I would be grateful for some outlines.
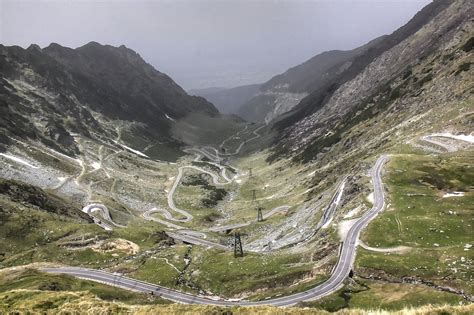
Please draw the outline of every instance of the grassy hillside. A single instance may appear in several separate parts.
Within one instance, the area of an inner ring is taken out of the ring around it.
[[[356,272],[364,277],[379,279],[391,282],[408,282],[419,281],[433,287],[448,289],[472,296],[474,292],[472,268],[474,257],[472,247],[473,235],[472,220],[474,212],[474,196],[472,188],[474,152],[470,151],[451,153],[439,155],[423,155],[409,154],[392,156],[385,175],[388,191],[387,209],[371,223],[363,233],[361,237],[364,242],[373,247],[390,248],[401,246],[408,248],[405,252],[383,253],[359,249],[356,262]],[[452,194],[459,191],[457,195]]]
[[[457,301],[445,293],[441,293],[418,286],[382,284],[372,281],[360,281],[350,288],[356,293],[348,299],[346,290],[321,300],[283,309],[269,306],[253,307],[225,307],[174,304],[151,295],[127,291],[87,281],[74,279],[67,276],[45,275],[27,268],[16,268],[0,272],[0,313],[57,314],[210,314],[330,314],[366,314],[369,308],[373,314],[469,314],[474,311],[474,304],[451,306],[444,304],[452,304]],[[436,305],[425,305],[434,299],[438,299]],[[351,309],[341,309],[349,305]]]

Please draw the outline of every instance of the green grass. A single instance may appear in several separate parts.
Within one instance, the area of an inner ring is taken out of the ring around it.
[[[470,167],[474,161],[474,156],[467,154],[466,155],[438,157],[411,155],[393,157],[387,167],[387,179],[386,184],[389,190],[389,199],[390,207],[380,216],[371,223],[363,234],[363,239],[373,246],[387,247],[401,245],[424,248],[433,248],[434,242],[441,247],[448,246],[456,246],[460,248],[472,241],[472,230],[471,221],[474,211],[474,195],[469,188],[474,178],[474,168]],[[465,192],[465,196],[461,197],[441,198],[446,191],[460,191]]]
[[[378,281],[356,279],[356,282],[351,282],[351,284],[333,294],[316,301],[302,303],[301,306],[308,306],[332,312],[344,309],[377,309],[391,311],[395,311],[402,310],[409,307],[418,307],[430,304],[431,306],[442,305],[451,305],[468,304],[461,296],[451,293],[438,291],[421,285],[417,285],[393,283],[386,283]]]
[[[464,250],[464,246],[473,242],[473,235],[474,194],[471,189],[474,178],[474,155],[472,151],[453,154],[431,155],[399,155],[393,156],[387,166],[384,181],[388,189],[388,209],[371,222],[362,235],[362,239],[371,246],[378,247],[409,246],[411,250],[402,254],[388,254],[369,252],[365,250],[359,250],[356,263],[358,268],[373,270],[382,270],[395,277],[412,276],[419,277],[443,285],[447,285],[474,293],[470,268],[474,259],[473,250]],[[461,197],[441,198],[447,191],[461,191],[466,194]]]
[[[270,254],[262,255],[251,253],[245,253],[244,257],[234,258],[232,252],[225,252],[214,250],[207,250],[195,249],[192,253],[192,263],[189,270],[196,270],[196,275],[192,278],[202,287],[216,294],[229,297],[239,294],[245,293],[251,296],[258,297],[257,293],[262,294],[259,290],[264,290],[266,295],[285,292],[292,283],[308,275],[312,271],[313,264],[308,262],[308,258],[300,255],[277,254]],[[321,275],[314,281],[318,282],[322,280],[325,275]],[[289,289],[296,290],[294,287]]]
[[[142,251],[150,249],[157,245],[158,239],[153,235],[162,229],[158,224],[142,220],[137,218],[128,222],[128,228],[116,228],[111,232],[106,231],[94,224],[81,222],[70,218],[41,210],[30,205],[24,205],[13,202],[0,194],[0,206],[2,218],[0,222],[0,254],[0,267],[23,265],[35,262],[54,262],[63,264],[85,266],[93,268],[113,266],[128,254],[121,251],[108,252],[96,251],[89,248],[79,249],[69,249],[59,245],[65,240],[84,236],[88,238],[96,236],[102,240],[121,238],[126,239],[139,245]]]
[[[0,196],[0,213],[3,217],[0,221],[0,251],[5,254],[4,260],[0,262],[0,266],[9,266],[30,263],[36,257],[37,253],[44,252],[39,258],[46,261],[48,257],[57,259],[57,253],[62,250],[56,246],[52,247],[50,244],[68,235],[72,235],[76,233],[102,233],[100,228],[92,224],[82,223],[64,216],[59,215],[40,210],[30,205],[24,205],[13,202],[4,196]]]
[[[246,174],[240,177],[241,182],[238,187],[237,194],[232,203],[229,207],[233,213],[232,222],[239,222],[253,220],[256,216],[255,205],[253,201],[253,190],[256,190],[256,197],[258,204],[264,208],[264,213],[278,206],[287,205],[291,206],[295,205],[299,205],[309,196],[305,192],[308,188],[310,184],[310,178],[300,172],[304,169],[299,165],[294,165],[286,161],[281,161],[271,164],[266,163],[266,153],[258,153],[246,158],[239,158],[231,164],[238,168],[243,172],[247,173],[249,168],[253,168],[251,177]]]
[[[155,135],[149,133],[140,128],[130,128],[132,129],[122,130],[121,137],[122,142],[133,149],[141,151],[152,159],[174,162],[179,158],[185,154],[180,149],[180,144],[177,142],[171,142],[165,139],[161,141],[157,141],[158,137]]]
[[[134,270],[130,273],[127,273],[128,276],[167,287],[174,288],[178,288],[177,283],[179,272],[168,264],[174,265],[180,272],[184,267],[184,255],[188,247],[184,245],[180,246],[178,245],[171,248],[165,249],[156,254],[128,264],[122,264],[117,267],[118,271],[127,270]]]
[[[234,120],[229,117],[211,117],[196,113],[193,113],[175,123],[172,128],[172,133],[174,137],[188,144],[197,145],[218,145],[225,139],[234,134],[245,126],[243,122]]]
[[[15,271],[7,273],[0,273],[0,293],[21,289],[26,290],[57,291],[71,291],[75,292],[84,291],[88,291],[100,299],[108,301],[118,301],[129,304],[161,304],[170,302],[156,297],[152,297],[146,294],[133,292],[110,286],[94,282],[77,279],[70,276],[46,274],[35,270],[27,269],[19,271]]]

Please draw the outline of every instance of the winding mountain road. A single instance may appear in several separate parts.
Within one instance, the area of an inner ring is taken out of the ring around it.
[[[342,286],[345,279],[349,276],[356,253],[359,235],[362,230],[384,207],[384,190],[381,178],[381,173],[382,167],[387,160],[387,156],[384,155],[379,157],[371,171],[372,180],[374,191],[374,202],[372,208],[368,211],[352,225],[343,242],[342,249],[337,263],[329,279],[322,283],[306,291],[282,297],[260,301],[232,301],[220,299],[212,299],[207,297],[189,294],[166,288],[104,271],[75,267],[43,268],[41,270],[48,273],[65,274],[92,281],[99,282],[119,287],[130,290],[148,293],[152,292],[160,297],[180,303],[193,304],[204,304],[226,306],[233,306],[237,305],[244,306],[269,305],[280,306],[290,306],[303,301],[308,301],[317,299],[334,292]]]
[[[124,228],[125,226],[118,224],[113,221],[111,217],[108,209],[105,205],[98,203],[87,204],[82,210],[82,211],[90,216],[94,221],[94,223],[106,230],[109,231],[113,230],[112,225],[117,227]],[[99,219],[92,214],[96,212],[98,212],[102,218],[103,219]]]
[[[192,220],[193,216],[188,211],[178,208],[175,203],[173,197],[178,186],[183,176],[184,169],[193,169],[210,175],[215,185],[226,185],[232,183],[233,179],[229,178],[227,175],[225,166],[221,165],[218,150],[209,146],[201,148],[190,148],[183,151],[190,153],[191,151],[197,155],[194,161],[197,162],[201,160],[200,153],[213,161],[208,163],[215,166],[221,170],[221,176],[226,181],[222,182],[219,181],[219,176],[209,171],[197,166],[189,165],[182,166],[178,168],[178,173],[175,179],[172,187],[168,193],[167,198],[168,207],[175,212],[181,214],[185,218],[176,218],[167,210],[154,208],[152,212],[159,212],[168,220],[176,222],[188,222]],[[265,126],[261,126],[253,131],[254,136],[241,142],[239,146],[234,153],[226,154],[227,156],[238,154],[245,143],[247,143],[261,136],[261,135],[257,132]],[[151,212],[147,211],[144,216],[145,219],[149,219]],[[205,148],[210,148],[215,151],[215,155],[208,152]],[[163,223],[163,220],[153,220],[158,222]],[[247,126],[243,129],[246,130]],[[223,141],[222,145],[226,141]]]
[[[459,144],[461,144],[461,147],[466,146],[472,146],[474,143],[474,135],[470,134],[470,135],[459,134],[461,135],[455,135],[448,133],[433,133],[435,134],[426,135],[421,137],[422,141],[429,143],[448,152],[453,152],[458,151],[460,147]],[[455,141],[455,143],[451,143],[444,141],[440,141],[440,139],[448,140]]]

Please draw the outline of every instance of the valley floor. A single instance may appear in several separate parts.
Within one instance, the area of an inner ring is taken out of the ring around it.
[[[3,156],[0,204],[2,210],[1,267],[14,273],[2,273],[0,291],[9,300],[1,306],[11,311],[20,306],[17,298],[31,296],[38,303],[29,305],[39,310],[67,306],[62,304],[68,295],[74,294],[84,304],[91,294],[103,299],[106,307],[142,312],[136,304],[169,303],[159,297],[126,291],[64,276],[39,273],[36,265],[25,269],[15,267],[41,263],[40,267],[73,266],[107,270],[117,275],[117,279],[124,275],[190,294],[236,301],[267,301],[302,292],[311,292],[318,283],[332,284],[336,262],[347,261],[344,271],[330,289],[314,296],[321,300],[304,302],[305,297],[288,304],[330,311],[364,308],[399,310],[406,306],[469,304],[472,298],[472,241],[471,226],[473,197],[471,187],[472,149],[466,147],[466,139],[448,139],[433,135],[439,143],[426,145],[449,144],[457,148],[454,153],[428,154],[412,146],[407,152],[391,154],[382,178],[389,191],[384,199],[382,186],[377,184],[377,175],[355,179],[352,174],[340,174],[339,179],[324,175],[325,169],[291,163],[283,160],[268,165],[265,153],[236,156],[259,137],[259,126],[245,126],[233,135],[218,141],[214,145],[189,148],[189,155],[179,159],[177,164],[150,160],[129,149],[119,150],[78,138],[82,151],[79,159],[67,157],[42,147],[19,145]],[[384,210],[362,233],[363,246],[357,249],[357,258],[351,271],[352,253],[357,245],[358,229],[351,229],[355,222],[368,223],[369,209]],[[233,258],[233,234],[239,232],[244,245],[244,257]],[[64,291],[64,297],[51,302],[50,291]],[[263,208],[263,223],[256,220],[256,206]],[[128,305],[111,304],[106,300],[122,301]],[[20,182],[32,182],[37,188]],[[247,309],[235,309],[245,314]]]

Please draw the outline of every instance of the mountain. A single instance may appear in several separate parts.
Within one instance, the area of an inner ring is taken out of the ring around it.
[[[72,135],[76,133],[90,137],[116,139],[119,135],[117,126],[123,125],[155,141],[165,141],[179,145],[170,132],[174,122],[191,114],[199,113],[209,117],[217,117],[219,114],[216,108],[202,97],[190,96],[168,76],[158,71],[142,59],[139,54],[124,46],[116,47],[92,42],[76,49],[67,48],[54,43],[43,49],[33,44],[27,50],[17,46],[7,47],[0,44],[0,99],[1,109],[0,128],[2,132],[1,142],[7,145],[11,136],[38,140],[63,152],[76,153],[77,148]]]
[[[330,51],[260,86],[257,92],[282,90],[279,101],[291,100],[291,95],[307,94],[295,107],[265,124],[243,123],[239,117],[222,115],[204,98],[192,97],[125,47],[116,48],[92,43],[74,50],[55,45],[45,48],[1,47],[0,138],[6,150],[0,152],[0,301],[0,313],[37,312],[103,310],[110,313],[131,312],[279,313],[274,307],[261,306],[249,308],[249,303],[289,306],[284,312],[355,314],[374,312],[432,314],[451,313],[470,314],[474,313],[472,221],[474,167],[473,7],[470,0],[440,0],[430,3],[402,28],[351,52]],[[220,305],[156,305],[166,301]],[[276,114],[272,105],[266,115]]]
[[[227,88],[223,87],[207,87],[209,88],[196,89],[192,89],[187,92],[191,95],[194,95],[203,96],[204,95],[210,95],[217,92],[225,90],[227,90]],[[201,95],[202,93],[203,95]]]
[[[303,63],[289,69],[285,72],[272,78],[264,84],[260,85],[257,93],[239,108],[237,114],[247,120],[255,122],[263,121],[268,122],[280,115],[287,112],[292,109],[304,98],[309,94],[348,68],[356,57],[362,55],[382,38],[378,38],[361,47],[348,51],[343,51],[335,50],[324,52],[315,56]]]
[[[304,161],[314,160],[329,150],[343,147],[347,150],[365,148],[368,140],[379,139],[378,145],[387,139],[380,139],[382,132],[387,132],[428,111],[434,115],[436,108],[450,103],[456,99],[469,99],[470,62],[472,39],[472,29],[469,23],[473,9],[466,1],[443,1],[433,2],[416,14],[408,23],[391,34],[378,40],[364,53],[357,56],[345,70],[326,80],[314,91],[307,96],[290,112],[282,116],[273,123],[273,128],[280,133],[275,142],[277,148],[271,158],[278,159],[283,155],[290,154]],[[439,108],[441,113],[447,110]]]
[[[192,95],[202,96],[215,105],[219,110],[221,112],[225,114],[238,114],[240,107],[246,103],[259,92],[260,86],[259,84],[249,85],[241,86],[233,88],[209,88],[203,89],[191,90],[188,92]]]

